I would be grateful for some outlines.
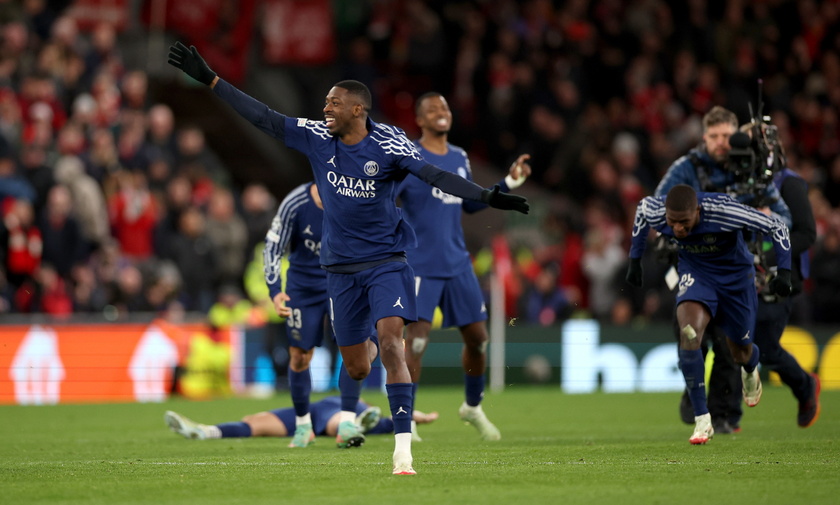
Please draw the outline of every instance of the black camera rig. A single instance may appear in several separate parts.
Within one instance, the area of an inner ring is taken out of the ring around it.
[[[735,181],[725,188],[725,192],[734,197],[750,196],[753,200],[744,202],[756,208],[767,206],[774,202],[767,198],[767,189],[773,182],[774,174],[785,167],[786,163],[784,153],[779,141],[778,128],[770,122],[770,117],[762,115],[763,104],[761,88],[762,83],[759,79],[758,108],[757,114],[753,114],[752,104],[748,104],[751,120],[729,138],[731,148],[726,165],[727,169],[735,175]]]

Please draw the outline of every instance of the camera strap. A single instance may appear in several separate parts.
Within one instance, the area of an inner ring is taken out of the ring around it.
[[[698,156],[696,152],[692,151],[689,154],[689,159],[695,169],[701,189],[705,192],[710,192],[719,191],[713,183],[712,183],[706,167],[706,162]]]

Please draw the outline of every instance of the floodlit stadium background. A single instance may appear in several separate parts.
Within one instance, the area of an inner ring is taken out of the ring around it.
[[[0,196],[4,220],[0,237],[0,396],[0,403],[161,401],[174,392],[193,398],[271,393],[286,384],[282,337],[271,354],[264,342],[281,334],[262,282],[260,244],[279,201],[291,188],[312,178],[305,160],[246,124],[205,90],[166,64],[166,48],[177,39],[196,46],[220,75],[286,115],[320,118],[324,92],[340,78],[366,81],[374,93],[374,119],[399,126],[415,139],[413,99],[432,89],[447,95],[455,120],[450,140],[468,150],[477,182],[492,185],[518,153],[530,152],[534,174],[521,190],[533,207],[528,217],[490,211],[464,218],[465,235],[492,310],[491,387],[548,381],[570,392],[680,390],[670,323],[673,296],[661,281],[666,267],[649,257],[644,290],[631,289],[622,281],[635,202],[652,191],[669,164],[699,142],[701,116],[714,104],[727,106],[745,123],[758,103],[758,79],[763,82],[764,112],[778,128],[791,166],[808,181],[819,232],[805,293],[798,298],[785,343],[806,369],[819,372],[825,389],[840,388],[840,38],[840,6],[837,2],[793,1],[696,2],[404,1],[183,0],[56,0],[0,3]],[[458,384],[458,333],[441,330],[432,337],[424,383]],[[207,226],[206,246],[217,253],[175,257],[172,250],[184,234],[177,218],[188,209]],[[321,387],[330,388],[336,364],[334,347],[327,347],[317,361]],[[12,237],[10,215],[32,215],[32,230]],[[598,269],[585,268],[594,257],[602,260]],[[14,239],[27,245],[11,251]]]

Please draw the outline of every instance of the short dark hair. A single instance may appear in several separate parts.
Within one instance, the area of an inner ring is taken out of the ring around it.
[[[370,112],[372,108],[372,96],[370,90],[364,83],[356,80],[344,80],[335,84],[334,87],[339,87],[347,90],[351,94],[356,95],[361,101],[366,111]]]
[[[726,123],[732,124],[737,130],[738,126],[738,120],[736,115],[731,111],[721,106],[715,106],[705,114],[702,120],[703,129],[704,133],[709,127]]]
[[[428,98],[437,97],[444,97],[441,93],[434,91],[430,91],[425,93],[424,93],[417,98],[415,102],[415,114],[419,116],[421,104],[424,100]]]
[[[691,186],[684,184],[677,184],[668,191],[665,202],[666,209],[678,212],[697,209],[697,195],[695,191]]]

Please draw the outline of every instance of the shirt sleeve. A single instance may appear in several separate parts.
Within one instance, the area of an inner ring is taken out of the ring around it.
[[[631,238],[631,245],[629,257],[633,259],[638,259],[642,257],[645,251],[648,233],[651,227],[650,220],[653,214],[664,208],[664,203],[662,199],[657,197],[646,197],[641,200],[637,206]]]
[[[215,94],[229,105],[241,116],[265,133],[279,140],[285,140],[285,124],[286,116],[277,112],[233,86],[223,79],[219,79],[213,90]]]
[[[761,233],[771,238],[778,267],[782,269],[791,269],[791,245],[788,227],[779,217],[774,215],[768,216],[749,206],[737,202],[730,199],[726,204],[725,213],[722,217],[728,224],[739,224],[741,228]]]
[[[288,196],[281,204],[265,237],[265,247],[263,252],[265,281],[272,299],[282,291],[281,258],[287,251],[292,235],[294,219],[297,214],[296,207],[291,207]]]
[[[668,191],[675,186],[679,184],[687,184],[699,190],[696,172],[690,161],[690,157],[684,156],[677,160],[670,166],[655,190],[654,195],[658,197],[667,195]]]
[[[446,193],[463,198],[463,199],[481,202],[485,189],[471,181],[469,181],[458,175],[441,169],[433,165],[426,163],[415,175],[428,184],[438,188]]]
[[[792,214],[776,185],[771,182],[767,187],[766,194],[767,198],[772,202],[770,205],[770,210],[784,222],[788,227],[792,226]]]

